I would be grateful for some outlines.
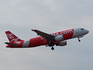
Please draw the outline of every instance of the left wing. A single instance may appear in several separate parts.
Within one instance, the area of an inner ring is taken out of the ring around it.
[[[55,36],[51,35],[41,31],[34,29],[31,30],[35,32],[36,32],[36,33],[46,39],[47,42],[49,42],[55,39]]]

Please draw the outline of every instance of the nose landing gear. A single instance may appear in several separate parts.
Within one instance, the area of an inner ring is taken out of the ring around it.
[[[81,42],[81,41],[78,36],[78,41]]]

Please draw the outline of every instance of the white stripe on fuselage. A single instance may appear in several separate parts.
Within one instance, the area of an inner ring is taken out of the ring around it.
[[[29,39],[28,41],[24,41],[23,46],[22,44],[22,48],[28,48],[30,41]]]

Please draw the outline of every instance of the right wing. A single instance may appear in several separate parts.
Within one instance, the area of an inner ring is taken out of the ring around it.
[[[55,36],[51,35],[41,31],[34,29],[31,30],[35,32],[36,32],[36,33],[46,39],[46,41],[50,42],[50,41],[54,40]]]

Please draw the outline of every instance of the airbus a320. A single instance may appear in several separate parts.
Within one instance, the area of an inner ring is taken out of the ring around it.
[[[54,45],[59,46],[63,46],[67,45],[67,41],[66,40],[74,38],[78,38],[79,43],[80,42],[80,38],[89,33],[89,31],[83,28],[77,28],[73,29],[70,29],[58,32],[49,34],[38,30],[37,29],[33,29],[31,30],[37,33],[37,35],[40,35],[38,37],[32,38],[26,41],[19,38],[11,32],[9,31],[5,31],[6,34],[8,38],[9,42],[6,42],[4,43],[8,45],[5,47],[10,48],[26,48],[37,47],[43,45],[47,46],[48,48],[48,46],[51,47],[51,50],[54,50],[54,46],[53,48]]]

